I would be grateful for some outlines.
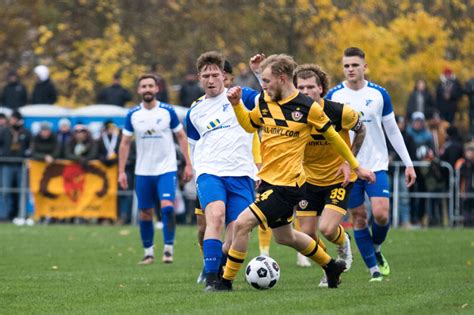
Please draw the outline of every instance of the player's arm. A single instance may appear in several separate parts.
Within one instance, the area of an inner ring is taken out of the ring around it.
[[[262,161],[260,146],[260,140],[257,130],[253,135],[252,148],[252,152],[255,164],[256,164],[258,169],[260,169],[260,168]]]
[[[365,138],[366,133],[366,129],[364,124],[360,119],[358,114],[353,108],[346,104],[345,104],[343,108],[342,121],[342,128],[346,130],[352,130],[354,133],[354,138],[352,143],[351,150],[354,156],[357,156],[358,152],[359,152]]]
[[[188,110],[184,123],[186,128],[187,142],[188,140],[189,150],[189,154],[192,166],[194,163],[194,151],[196,143],[200,138],[200,135],[198,131],[194,125],[192,121],[191,114],[192,110]]]
[[[416,178],[416,173],[413,166],[413,163],[410,157],[402,136],[400,131],[397,125],[393,111],[391,113],[382,117],[382,123],[386,133],[387,137],[395,150],[406,167],[405,172],[405,183],[408,187],[412,186],[415,182]]]
[[[348,162],[351,167],[361,179],[367,180],[370,182],[375,182],[375,175],[370,171],[364,169],[360,167],[359,163],[356,159],[347,145],[333,127],[329,119],[325,114],[322,109],[320,105],[315,102],[311,107],[309,113],[308,118],[308,122],[316,128],[318,132],[322,133],[327,141],[332,144],[333,148]]]
[[[192,179],[193,175],[192,168],[192,166],[188,149],[188,141],[187,136],[183,129],[180,129],[179,131],[175,133],[177,138],[180,149],[184,157],[185,161],[185,166],[183,174],[183,182],[187,182]]]
[[[242,95],[242,91],[240,86],[236,86],[228,90],[227,96],[232,105],[234,111],[239,122],[243,129],[249,133],[255,132],[261,125],[256,123],[258,115],[258,105],[253,110],[249,112],[245,107],[241,100]]]
[[[127,176],[125,170],[125,169],[129,154],[132,140],[132,136],[130,135],[122,134],[122,136],[119,148],[118,172],[118,180],[120,185],[122,189],[127,189],[128,187],[128,183]]]
[[[249,65],[250,68],[257,79],[261,87],[262,83],[262,82],[260,70],[260,65],[266,57],[265,54],[257,54],[250,58]]]

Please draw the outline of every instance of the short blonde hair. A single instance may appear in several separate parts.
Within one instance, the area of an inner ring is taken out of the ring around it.
[[[292,80],[294,71],[297,66],[297,64],[291,56],[284,54],[275,54],[271,55],[262,62],[260,66],[262,71],[269,67],[271,68],[271,73],[275,75],[279,75],[283,74],[288,76]]]

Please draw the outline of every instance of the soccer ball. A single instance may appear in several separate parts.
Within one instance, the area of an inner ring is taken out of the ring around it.
[[[245,274],[246,280],[252,287],[262,290],[269,289],[275,286],[280,276],[280,268],[276,261],[270,257],[262,256],[257,256],[251,260],[248,264],[246,268]]]

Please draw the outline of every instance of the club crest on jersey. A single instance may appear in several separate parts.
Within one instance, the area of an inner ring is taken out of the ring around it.
[[[299,111],[293,111],[291,114],[291,115],[293,119],[293,120],[298,121],[303,117],[303,114]]]
[[[299,207],[302,209],[306,209],[306,208],[308,205],[308,201],[306,200],[301,200],[299,203]]]

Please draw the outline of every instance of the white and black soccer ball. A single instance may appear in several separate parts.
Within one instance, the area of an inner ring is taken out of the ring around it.
[[[269,289],[275,286],[279,279],[280,275],[280,268],[276,261],[270,257],[264,256],[257,256],[250,261],[247,266],[245,272],[246,281],[254,288],[262,290]]]

